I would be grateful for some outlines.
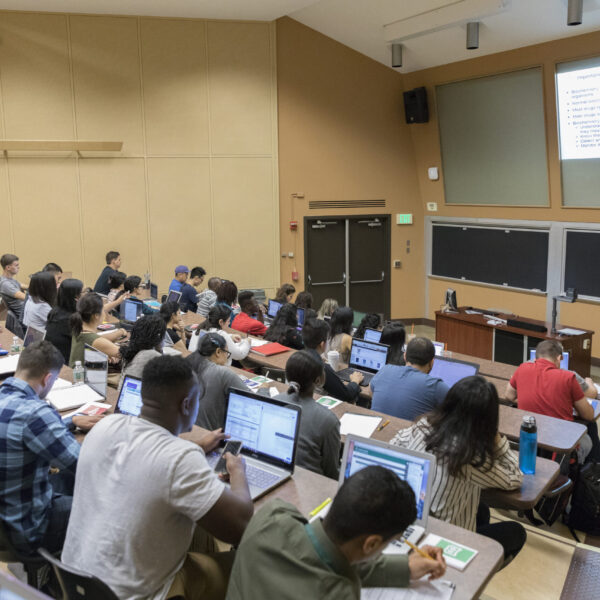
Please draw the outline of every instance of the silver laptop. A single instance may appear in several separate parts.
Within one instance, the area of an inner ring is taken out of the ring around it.
[[[367,386],[370,382],[373,376],[386,364],[389,347],[388,345],[357,339],[353,339],[351,349],[349,364],[348,368],[338,371],[337,374],[342,380],[350,381],[350,376],[354,371],[358,371],[362,373],[364,378],[360,385]]]
[[[127,375],[124,378],[115,408],[115,413],[120,413],[136,417],[140,415],[143,402],[142,401],[141,391],[142,383],[141,379]]]
[[[26,347],[32,343],[44,340],[46,333],[45,331],[42,331],[32,326],[29,326],[26,331],[26,333],[23,342],[23,346]]]
[[[246,474],[251,495],[253,500],[265,494],[291,477],[293,473],[297,448],[301,415],[301,407],[284,401],[230,388],[227,401],[224,432],[230,435],[232,440],[238,440],[243,442],[241,453],[246,459]],[[209,464],[214,467],[220,455],[215,452],[209,459]]]
[[[108,377],[108,356],[102,352],[94,348],[90,345],[86,344],[84,348],[84,380],[86,384],[106,400]]]
[[[173,302],[177,304],[179,304],[182,294],[182,292],[173,290],[170,290],[167,297],[166,302],[169,303]]]
[[[340,472],[339,483],[340,488],[345,480],[358,471],[365,467],[373,465],[381,466],[391,470],[401,479],[409,483],[415,494],[417,505],[417,518],[414,524],[408,527],[401,537],[414,544],[420,540],[426,531],[431,499],[431,489],[436,469],[436,458],[431,454],[415,451],[386,443],[349,434],[346,439]],[[390,543],[383,553],[396,554],[404,554],[409,552],[410,547],[399,539]]]
[[[127,299],[121,303],[120,308],[120,319],[124,321],[135,323],[142,315],[143,308],[142,307],[142,303],[137,301]]]
[[[366,328],[364,333],[363,340],[379,343],[381,338],[382,332],[382,331],[371,328]]]

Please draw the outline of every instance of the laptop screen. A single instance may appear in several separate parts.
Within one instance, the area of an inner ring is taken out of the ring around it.
[[[432,343],[433,343],[435,351],[436,356],[442,356],[445,348],[445,344],[442,342],[433,341]]]
[[[280,309],[282,305],[283,304],[275,300],[269,300],[267,313],[269,317],[273,318],[276,316]]]
[[[301,413],[299,407],[280,401],[248,393],[243,393],[230,387],[224,432],[230,435],[231,439],[243,441],[243,453],[288,467],[293,467]]]
[[[407,482],[414,491],[417,502],[417,520],[422,520],[424,515],[429,479],[433,479],[434,472],[432,457],[386,444],[377,444],[365,439],[348,436],[347,445],[345,452],[345,461],[343,465],[343,476],[344,480],[363,468],[371,465],[382,466],[394,472],[401,479]]]
[[[26,347],[32,343],[44,340],[46,333],[47,332],[36,329],[30,325],[27,329],[24,339],[23,346]]]
[[[128,321],[135,322],[140,315],[142,311],[142,307],[140,303],[132,300],[124,300],[120,307],[120,313],[121,319]]]
[[[378,372],[386,363],[388,350],[388,346],[364,340],[354,339],[352,341],[351,354],[349,362],[349,366],[372,372]]]
[[[125,376],[121,389],[117,403],[117,411],[123,414],[134,416],[139,416],[142,407],[141,386],[141,380],[130,376]]]
[[[181,292],[176,291],[174,290],[170,290],[166,301],[169,303],[173,302],[179,304],[179,303],[181,296]]]
[[[363,339],[366,341],[375,342],[377,343],[380,342],[382,331],[370,328],[366,328],[365,331]]]
[[[446,358],[436,355],[430,375],[441,379],[450,387],[463,378],[477,374],[479,370],[479,364]]]
[[[104,398],[106,399],[108,370],[108,359],[107,355],[86,344],[84,350],[84,373],[85,383]]]
[[[305,310],[302,308],[297,308],[297,315],[298,327],[300,330],[303,326],[305,321]]]
[[[561,369],[568,370],[569,360],[569,352],[563,351],[560,366]],[[535,361],[536,359],[536,349],[531,347],[530,352],[530,361]]]
[[[158,298],[158,285],[153,283],[150,283],[150,292],[151,298],[156,299]]]

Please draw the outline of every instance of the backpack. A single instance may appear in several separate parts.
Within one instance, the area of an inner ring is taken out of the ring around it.
[[[585,465],[580,469],[573,493],[571,509],[567,520],[567,524],[570,528],[579,530],[594,536],[600,535],[600,463],[591,462]]]

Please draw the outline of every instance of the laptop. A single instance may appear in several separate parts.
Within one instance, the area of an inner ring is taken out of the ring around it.
[[[363,339],[367,341],[379,343],[381,338],[382,332],[382,331],[370,328],[366,328],[364,334]]]
[[[563,350],[560,366],[561,369],[568,370],[569,360],[569,352]],[[531,361],[535,361],[536,359],[536,351],[535,347],[530,349],[530,353],[529,360]]]
[[[347,368],[337,372],[337,374],[343,381],[350,381],[350,375],[355,371],[361,372],[364,376],[364,380],[359,384],[364,387],[368,385],[375,374],[386,364],[389,347],[388,345],[357,339],[353,339],[351,349],[349,364]]]
[[[463,378],[477,374],[479,370],[479,364],[459,360],[440,356],[436,356],[433,363],[433,368],[428,375],[442,379],[447,386],[451,387],[457,382]]]
[[[402,537],[415,545],[426,532],[431,500],[431,489],[436,470],[436,459],[432,454],[415,451],[375,440],[360,437],[349,433],[346,438],[338,483],[340,487],[346,479],[363,468],[372,465],[382,466],[391,470],[401,479],[409,483],[415,494],[417,505],[417,520],[405,530]],[[405,554],[409,552],[409,546],[398,539],[390,543],[383,553],[400,554]]]
[[[124,379],[115,408],[115,413],[119,413],[137,417],[140,414],[142,406],[142,400],[141,391],[142,383],[141,379],[127,375]]]
[[[26,331],[26,333],[24,337],[23,346],[26,347],[32,343],[44,340],[46,332],[35,328],[33,326],[29,326]]]
[[[303,327],[305,320],[305,310],[302,308],[297,308],[297,319],[298,323],[297,330],[300,331],[304,328]]]
[[[120,317],[121,321],[127,321],[133,323],[142,315],[142,303],[132,300],[127,299],[121,303],[120,308]]]
[[[150,282],[150,295],[152,299],[157,300],[158,298],[158,285],[154,283]]]
[[[179,304],[181,297],[182,293],[178,291],[174,290],[170,290],[168,294],[166,302],[168,303],[173,302],[177,304]]]
[[[230,388],[227,399],[224,432],[230,435],[232,440],[238,440],[243,442],[241,453],[246,459],[246,474],[251,495],[253,500],[265,494],[291,477],[293,473],[298,442],[301,413],[301,407],[284,401],[236,389]],[[220,453],[213,453],[209,458],[209,463],[213,468],[220,457]]]
[[[433,343],[435,351],[435,355],[438,356],[442,356],[445,349],[445,344],[442,342],[433,341],[432,343]]]

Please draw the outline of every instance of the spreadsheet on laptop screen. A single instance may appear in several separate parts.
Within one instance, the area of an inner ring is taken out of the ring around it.
[[[365,368],[377,371],[386,364],[387,352],[387,347],[378,346],[371,343],[355,339],[353,340],[350,360],[349,364],[358,368]]]

